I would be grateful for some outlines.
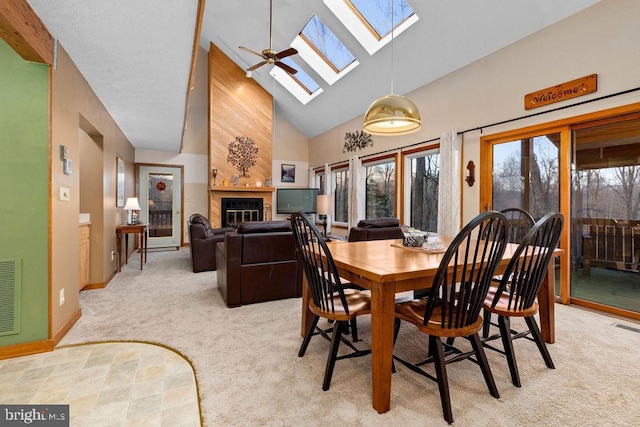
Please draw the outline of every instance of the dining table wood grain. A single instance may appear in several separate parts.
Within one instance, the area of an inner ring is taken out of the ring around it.
[[[389,412],[390,406],[395,300],[397,293],[420,289],[429,288],[442,260],[443,252],[432,252],[402,247],[402,239],[351,242],[335,241],[328,244],[340,277],[371,291],[372,402],[375,410],[379,413]],[[551,344],[555,341],[554,312],[554,303],[555,263],[551,261],[546,278],[538,294],[540,328],[544,341]],[[309,309],[310,291],[305,279],[303,287],[301,326],[301,335],[304,336],[313,316]],[[504,272],[518,244],[508,244],[502,259],[496,271],[496,275]],[[449,237],[435,237],[447,248],[454,238]],[[564,251],[556,249],[554,256],[559,255]]]

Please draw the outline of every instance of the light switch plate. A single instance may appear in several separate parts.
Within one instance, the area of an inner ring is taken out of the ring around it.
[[[70,201],[70,189],[66,187],[60,187],[60,200],[63,201]]]

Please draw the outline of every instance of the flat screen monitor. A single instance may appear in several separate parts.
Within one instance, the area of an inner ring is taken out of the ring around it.
[[[295,212],[314,213],[316,212],[316,198],[319,193],[319,189],[315,188],[289,188],[287,189],[277,189],[276,197],[277,201],[276,206],[276,210],[277,214],[291,214]]]

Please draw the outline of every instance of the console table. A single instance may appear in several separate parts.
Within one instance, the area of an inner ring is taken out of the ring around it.
[[[124,224],[116,227],[117,244],[118,252],[118,272],[121,272],[122,260],[122,235],[125,234],[125,263],[128,263],[128,234],[137,234],[139,238],[140,268],[142,271],[143,267],[143,263],[146,263],[147,253],[148,229],[148,224]]]

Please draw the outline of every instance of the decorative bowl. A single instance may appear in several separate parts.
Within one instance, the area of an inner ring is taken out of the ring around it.
[[[403,245],[410,247],[421,247],[423,243],[428,240],[429,233],[425,231],[421,231],[411,231],[403,233]]]

